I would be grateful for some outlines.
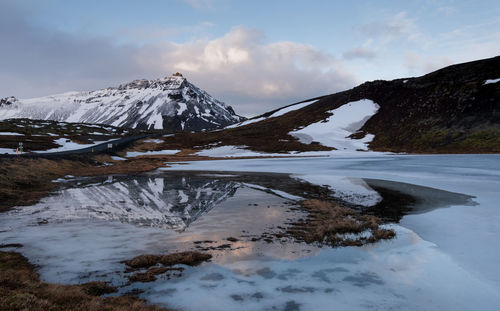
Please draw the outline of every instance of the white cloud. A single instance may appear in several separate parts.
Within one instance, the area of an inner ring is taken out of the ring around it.
[[[309,45],[290,42],[282,42],[266,43],[261,32],[240,27],[233,29],[224,36],[212,40],[196,41],[183,44],[168,44],[163,48],[160,64],[156,61],[150,62],[147,66],[156,66],[161,65],[165,72],[181,71],[184,75],[212,93],[223,98],[231,104],[238,103],[236,109],[246,114],[260,113],[283,104],[324,94],[330,93],[354,86],[355,78],[346,70],[341,62],[330,55],[322,52]],[[146,63],[151,59],[151,55],[142,55],[141,63]],[[261,103],[266,107],[256,107],[255,103]]]

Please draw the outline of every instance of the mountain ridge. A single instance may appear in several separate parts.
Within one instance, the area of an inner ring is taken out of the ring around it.
[[[72,122],[102,124],[140,129],[162,129],[174,132],[181,131],[194,131],[209,130],[226,126],[246,119],[237,115],[231,107],[213,97],[191,83],[180,74],[176,73],[172,76],[151,80],[139,79],[113,87],[87,92],[69,92],[31,99],[18,99],[12,96],[0,99],[0,119],[23,118]]]

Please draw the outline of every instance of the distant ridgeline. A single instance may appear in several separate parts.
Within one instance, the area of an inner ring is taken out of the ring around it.
[[[154,80],[135,80],[117,87],[88,92],[71,92],[44,97],[21,100],[11,97],[0,99],[0,119],[19,118],[102,124],[141,129],[161,129],[173,131],[197,131],[215,129],[239,122],[246,118],[236,115],[231,107],[217,100],[207,93],[190,83],[179,72],[171,76]]]
[[[500,153],[500,55],[493,58],[453,65],[417,78],[398,79],[390,81],[377,81],[367,82],[349,90],[308,100],[265,113],[220,131],[211,133],[186,134],[166,139],[167,143],[188,147],[218,145],[246,146],[250,150],[266,152],[317,151],[364,151],[368,150],[399,152],[426,153]]]

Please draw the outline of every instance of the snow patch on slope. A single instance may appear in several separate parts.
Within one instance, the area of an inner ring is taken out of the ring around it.
[[[498,79],[489,79],[485,81],[483,85],[492,84],[499,82],[500,82],[500,78],[496,78]]]
[[[155,151],[137,152],[127,152],[126,155],[127,158],[132,157],[142,156],[147,155],[172,155],[177,153],[181,150],[158,150],[160,151]]]
[[[0,132],[0,136],[23,136],[25,135],[21,133],[7,132]]]
[[[367,134],[363,139],[352,139],[348,137],[362,127],[369,118],[376,114],[379,108],[377,104],[370,100],[366,99],[347,103],[336,109],[329,111],[332,115],[326,120],[311,124],[301,129],[290,132],[290,135],[297,137],[300,142],[308,144],[314,141],[318,142],[325,146],[333,147],[339,150],[353,151],[360,150],[368,150],[367,145],[375,136],[371,134]]]

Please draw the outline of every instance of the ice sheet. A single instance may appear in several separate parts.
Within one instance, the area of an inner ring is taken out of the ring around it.
[[[433,244],[422,240],[412,231],[396,226],[398,239],[388,242],[383,242],[376,245],[359,248],[326,249],[314,256],[295,260],[275,260],[264,263],[257,261],[238,262],[222,266],[214,264],[191,270],[180,280],[169,282],[160,280],[153,284],[142,287],[147,292],[143,295],[148,301],[186,310],[396,310],[447,310],[451,309],[472,310],[478,309],[493,310],[500,301],[500,293],[474,277],[443,253]]]
[[[500,259],[500,210],[498,206],[500,183],[500,155],[376,155],[378,156],[354,157],[320,158],[309,159],[305,158],[235,160],[193,162],[188,165],[175,165],[165,169],[186,170],[201,170],[211,168],[209,170],[290,173],[295,174],[308,181],[324,184],[324,180],[333,180],[344,177],[375,178],[415,184],[475,196],[478,206],[452,206],[452,208],[437,210],[421,215],[408,216],[403,219],[402,225],[413,230],[423,238],[436,244],[458,264],[485,281],[493,283],[496,289],[500,291],[500,271],[497,267],[497,263]]]
[[[296,253],[298,243],[260,245],[257,249],[245,243],[229,257],[216,257],[213,262],[185,270],[183,277],[169,280],[161,277],[154,283],[137,284],[120,289],[123,293],[133,288],[144,289],[142,297],[151,302],[185,310],[273,310],[387,310],[392,309],[415,310],[496,310],[500,302],[500,272],[497,265],[500,260],[500,211],[498,207],[500,183],[500,155],[400,155],[396,156],[232,160],[191,162],[187,165],[175,165],[167,170],[219,171],[224,173],[206,175],[215,178],[232,175],[226,172],[269,172],[292,173],[294,177],[356,193],[364,191],[369,196],[372,190],[357,178],[382,179],[420,185],[473,196],[478,205],[462,205],[459,201],[446,208],[405,216],[399,225],[392,225],[397,234],[396,239],[358,248],[309,248],[307,252]],[[165,241],[193,242],[186,234],[181,240],[157,228],[133,226],[127,223],[92,221],[77,219],[68,222],[62,221],[30,226],[18,225],[33,222],[38,216],[51,215],[56,202],[48,200],[46,210],[41,203],[38,209],[22,208],[26,213],[0,219],[0,237],[7,243],[23,242],[26,246],[20,250],[38,266],[43,279],[70,283],[118,277],[113,272],[124,270],[121,260],[144,253],[174,252]],[[239,214],[234,208],[237,204],[228,200],[225,205],[226,210],[215,208],[193,223],[206,231],[198,231],[200,240],[214,230],[221,239],[228,235],[224,228],[246,225],[259,226],[263,221],[275,222],[275,214],[267,214],[265,205],[260,207],[258,215],[248,208],[241,218],[227,217],[229,212]],[[173,192],[160,192],[166,183],[151,177],[142,186],[156,202],[172,200],[187,203],[185,196],[196,198],[198,191],[175,187]],[[108,192],[125,196],[127,192],[114,181]],[[102,187],[91,193],[103,193],[99,198],[111,198]],[[247,193],[245,203],[255,201],[255,193]],[[129,186],[130,197],[135,198],[140,194]],[[212,194],[217,187],[207,187],[207,193]],[[122,198],[112,198],[117,206]],[[185,182],[180,174],[179,186]],[[23,219],[30,214],[30,221]]]

